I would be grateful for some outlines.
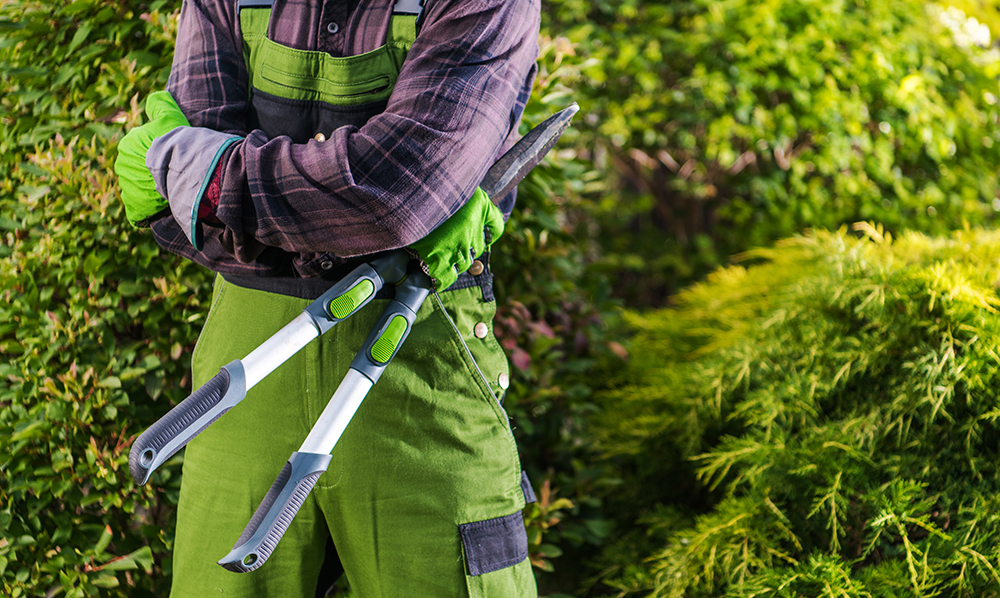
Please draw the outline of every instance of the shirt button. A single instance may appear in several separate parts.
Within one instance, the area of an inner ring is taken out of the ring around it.
[[[480,275],[484,270],[484,266],[482,262],[476,259],[472,264],[468,270],[468,272],[474,276]]]
[[[489,330],[488,326],[484,323],[480,322],[475,325],[474,329],[474,333],[477,338],[482,339],[486,338],[488,334]]]
[[[327,27],[327,29],[330,34],[334,34],[338,33],[340,28],[339,26],[340,25],[335,22],[330,22]]]
[[[509,378],[507,374],[501,373],[498,378],[498,383],[501,388],[505,390],[509,387]]]
[[[326,141],[326,136],[322,133],[318,133],[313,137],[316,141],[321,143]]]
[[[332,261],[328,260],[324,260],[320,265],[321,269],[327,270],[331,269],[334,265]]]

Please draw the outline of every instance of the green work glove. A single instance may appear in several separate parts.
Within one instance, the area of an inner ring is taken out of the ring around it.
[[[425,237],[410,246],[421,258],[428,268],[430,276],[437,281],[436,290],[443,291],[456,282],[459,272],[464,272],[471,266],[474,258],[479,256],[503,234],[504,228],[503,214],[491,201],[485,192],[477,188],[474,194],[463,207]],[[488,228],[490,240],[488,245],[483,230]]]
[[[146,102],[146,113],[150,120],[146,124],[132,129],[119,143],[118,156],[115,162],[115,171],[119,178],[121,193],[128,220],[135,225],[155,215],[168,206],[168,202],[156,190],[153,177],[146,165],[146,155],[154,140],[179,127],[190,125],[188,121],[168,91],[159,91],[150,95]]]

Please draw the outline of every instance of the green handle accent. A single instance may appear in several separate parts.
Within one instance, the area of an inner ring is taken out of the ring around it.
[[[408,325],[406,319],[401,315],[396,315],[389,323],[383,332],[373,345],[371,351],[371,355],[372,359],[381,364],[388,364],[406,332]]]
[[[340,319],[347,318],[350,314],[367,300],[375,292],[374,285],[371,281],[366,279],[361,281],[343,294],[331,300],[327,307],[328,312],[335,318]]]

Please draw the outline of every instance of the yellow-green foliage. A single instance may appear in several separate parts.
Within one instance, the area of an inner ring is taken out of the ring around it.
[[[636,333],[627,384],[601,398],[604,411],[595,421],[601,448],[626,480],[617,506],[627,512],[644,509],[638,532],[626,535],[605,556],[611,566],[604,581],[623,595],[769,597],[826,596],[993,596],[1000,587],[1000,427],[1000,353],[1000,233],[966,230],[938,240],[911,232],[895,240],[875,226],[861,225],[860,234],[818,232],[741,256],[748,266],[726,268],[680,295],[674,308],[628,318]]]

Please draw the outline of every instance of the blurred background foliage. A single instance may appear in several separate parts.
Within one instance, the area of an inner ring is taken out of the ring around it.
[[[996,50],[983,48],[947,7],[916,0],[833,1],[791,0],[746,1],[600,2],[566,0],[549,3],[549,27],[567,38],[580,55],[577,91],[587,111],[579,124],[591,159],[608,175],[606,193],[596,194],[591,217],[601,225],[598,240],[603,250],[594,265],[613,278],[617,294],[636,305],[657,305],[677,287],[696,279],[744,248],[767,244],[810,226],[833,228],[844,222],[871,219],[888,225],[941,233],[964,223],[991,223],[1000,205],[996,200],[997,127]]]
[[[995,497],[996,421],[996,238],[987,232],[998,215],[998,3],[992,0],[751,1],[544,0],[539,76],[522,130],[575,100],[582,110],[556,150],[520,187],[519,205],[497,253],[498,336],[514,367],[506,404],[540,501],[525,510],[531,556],[544,596],[988,596],[1000,586]],[[0,0],[0,583],[5,596],[162,596],[169,585],[172,525],[182,454],[144,487],[135,488],[125,468],[130,440],[192,390],[187,372],[191,349],[207,311],[210,274],[158,249],[148,234],[125,225],[111,164],[124,131],[142,121],[142,100],[166,83],[180,0],[141,2]],[[831,233],[857,220],[881,223]]]

